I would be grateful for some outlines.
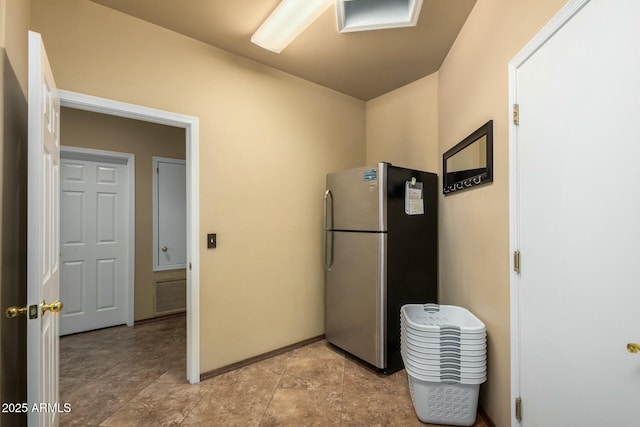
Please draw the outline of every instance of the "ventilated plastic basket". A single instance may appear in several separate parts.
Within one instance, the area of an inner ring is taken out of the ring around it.
[[[456,381],[458,377],[461,380],[475,380],[479,381],[486,378],[486,368],[475,369],[474,372],[466,372],[456,368],[452,368],[446,369],[442,368],[438,369],[425,369],[407,361],[404,367],[412,373],[426,378],[442,380],[444,378],[450,378]]]
[[[478,385],[482,384],[487,381],[486,375],[482,377],[478,378],[465,378],[458,375],[448,374],[440,374],[439,376],[427,375],[422,374],[411,369],[407,367],[406,372],[414,378],[422,381],[429,382],[438,383],[457,384]]]
[[[403,351],[402,357],[417,367],[425,369],[449,369],[456,368],[465,371],[481,369],[486,369],[486,360],[473,362],[461,361],[458,359],[449,358],[431,359],[420,358]]]
[[[421,360],[456,360],[462,362],[486,362],[486,351],[476,355],[461,354],[460,352],[456,351],[430,352],[425,352],[422,348],[405,345],[403,341],[401,341],[401,351],[414,357]]]
[[[400,319],[401,329],[421,337],[428,338],[438,338],[445,337],[455,339],[455,338],[462,339],[486,339],[486,330],[480,330],[472,332],[468,331],[462,331],[458,328],[453,326],[449,327],[445,326],[440,326],[440,330],[437,331],[433,330],[426,330],[423,328],[417,328],[404,321],[404,315],[401,314]]]
[[[447,336],[443,336],[436,338],[426,338],[415,334],[406,330],[401,330],[402,336],[406,338],[407,342],[424,344],[424,346],[433,347],[433,346],[446,345],[463,346],[470,350],[486,348],[486,338],[478,339],[469,339]]]
[[[445,332],[447,331],[455,333],[457,330],[462,335],[466,333],[478,333],[487,332],[484,323],[467,310],[461,307],[447,305],[429,304],[408,304],[401,307],[401,315],[405,324],[419,330],[427,332]]]
[[[429,346],[419,343],[403,342],[403,346],[415,352],[436,355],[447,355],[474,356],[481,357],[486,356],[486,348],[483,347],[479,349],[470,350],[466,348],[462,348],[455,346]]]
[[[416,415],[424,423],[464,426],[470,426],[474,424],[476,418],[479,389],[479,384],[450,384],[422,381],[408,373],[409,387]]]

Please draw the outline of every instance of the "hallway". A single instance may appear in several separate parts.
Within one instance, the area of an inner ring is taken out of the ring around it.
[[[388,377],[380,376],[345,357],[321,341],[193,385],[187,384],[185,379],[185,357],[186,319],[181,316],[129,328],[123,326],[63,337],[60,341],[60,401],[71,403],[71,413],[61,414],[61,426],[303,426],[424,426],[415,415],[409,394],[406,373],[402,371]],[[487,427],[480,415],[473,427]]]

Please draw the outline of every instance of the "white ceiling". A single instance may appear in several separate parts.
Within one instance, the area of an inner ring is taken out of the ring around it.
[[[338,33],[335,6],[331,7],[284,50],[279,54],[262,49],[249,41],[253,33],[279,4],[280,0],[92,0],[92,1],[226,50],[366,101],[437,71],[477,0],[424,0],[417,26],[413,27],[348,33]]]

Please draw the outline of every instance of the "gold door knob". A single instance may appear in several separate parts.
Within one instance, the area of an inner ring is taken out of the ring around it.
[[[8,318],[14,318],[27,313],[27,307],[21,307],[13,306],[8,308],[7,308],[5,312],[5,316]]]
[[[163,245],[162,247],[161,245],[161,251],[163,252],[167,252],[168,249],[167,246]]]
[[[627,349],[629,353],[634,353],[632,354],[639,353],[640,351],[640,344],[634,343],[631,343],[627,344]]]
[[[51,302],[53,303],[48,304],[43,300],[41,304],[42,314],[43,316],[47,310],[51,312],[54,313],[60,312],[63,308],[63,303],[59,301]]]

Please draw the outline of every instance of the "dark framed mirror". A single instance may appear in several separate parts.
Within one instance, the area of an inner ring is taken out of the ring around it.
[[[446,195],[493,181],[493,121],[490,120],[452,148],[443,154],[443,193]]]

